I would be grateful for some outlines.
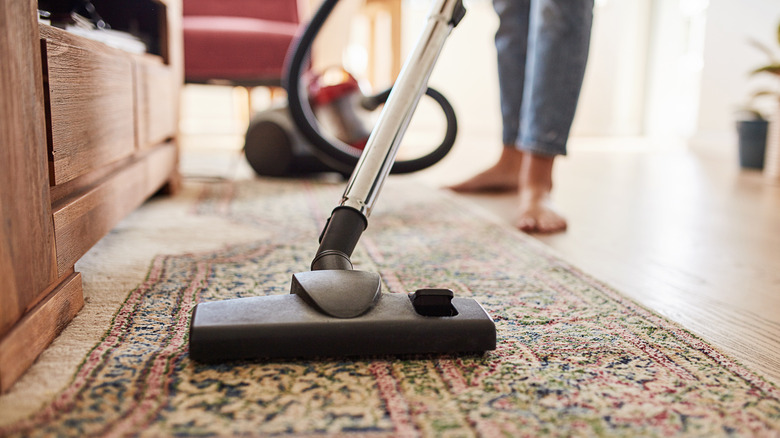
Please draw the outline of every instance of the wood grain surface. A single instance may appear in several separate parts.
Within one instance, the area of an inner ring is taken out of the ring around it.
[[[38,356],[59,334],[75,316],[84,304],[82,292],[81,275],[70,270],[64,277],[60,285],[47,296],[45,300],[24,316],[7,335],[0,340],[0,392],[6,391],[24,372],[35,360]]]
[[[35,0],[0,0],[0,97],[0,215],[0,335],[0,392],[7,390],[83,306],[81,278],[73,269],[77,260],[126,215],[166,184],[172,191],[178,185],[176,127],[181,70],[180,36],[166,37],[164,41],[178,44],[165,49],[170,64],[163,64],[161,56],[136,56],[38,22]],[[143,149],[138,149],[138,88],[144,90],[144,116],[148,120]],[[174,33],[180,32],[176,18],[161,16],[167,23],[152,23]],[[169,1],[166,9],[180,14],[180,2]],[[137,74],[136,64],[143,64],[143,74]]]
[[[9,330],[30,304],[40,299],[39,295],[57,278],[54,256],[54,238],[49,197],[49,178],[48,174],[40,47],[35,16],[35,2],[30,0],[2,0],[0,11],[0,97],[0,191],[0,290],[2,294],[0,301],[0,339]]]
[[[134,64],[137,81],[136,94],[138,112],[137,116],[138,124],[138,148],[144,149],[172,138],[176,135],[178,122],[176,109],[178,96],[178,86],[176,86],[176,78],[171,68],[163,63],[161,59],[156,57],[136,57]]]
[[[132,154],[135,149],[134,81],[132,60],[127,54],[58,29],[42,25],[41,34],[46,40],[49,100],[51,119],[51,149],[54,177],[54,184],[60,184]]]
[[[89,190],[71,198],[67,198],[55,206],[54,215],[54,225],[57,241],[57,258],[58,272],[62,274],[72,267],[96,242],[106,234],[125,216],[136,208],[166,182],[171,175],[171,171],[176,161],[176,147],[172,142],[158,147],[139,157],[133,162],[94,186]]]

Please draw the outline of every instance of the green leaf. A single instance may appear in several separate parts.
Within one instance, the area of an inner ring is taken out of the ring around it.
[[[780,64],[776,63],[768,65],[759,68],[752,71],[751,74],[766,73],[768,73],[780,76]]]

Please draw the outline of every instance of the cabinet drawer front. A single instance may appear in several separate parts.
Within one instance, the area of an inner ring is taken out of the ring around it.
[[[138,107],[138,126],[139,148],[144,149],[174,137],[176,133],[178,116],[176,110],[178,88],[175,81],[172,69],[157,59],[138,58],[136,62],[136,87]]]
[[[120,220],[139,206],[168,180],[175,170],[177,159],[177,151],[175,143],[166,143],[149,150],[142,158],[128,165],[85,193],[54,209],[53,216],[58,269],[60,275],[72,267],[87,251],[113,228]]]
[[[110,49],[101,50],[93,44],[86,48],[73,43],[74,37],[70,41],[46,40],[48,72],[48,83],[51,131],[51,155],[54,185],[64,183],[99,167],[131,155],[135,148],[135,135],[133,75],[133,66],[130,58]]]

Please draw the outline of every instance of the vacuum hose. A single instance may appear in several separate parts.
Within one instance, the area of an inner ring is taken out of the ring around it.
[[[360,158],[361,150],[347,144],[335,138],[328,139],[319,131],[317,120],[308,101],[307,94],[302,91],[301,76],[315,38],[327,18],[339,0],[324,0],[308,25],[291,46],[291,52],[286,58],[284,85],[288,95],[289,107],[292,119],[298,129],[314,147],[312,152],[325,163],[338,171],[347,174],[351,173]],[[447,129],[442,143],[429,153],[415,159],[395,161],[390,173],[396,174],[415,172],[431,166],[441,160],[451,149],[454,144],[457,132],[457,122],[454,110],[445,97],[434,89],[428,87],[425,94],[432,98],[442,109],[446,118]],[[386,102],[392,88],[375,95],[365,98],[362,105],[368,109],[372,109]]]

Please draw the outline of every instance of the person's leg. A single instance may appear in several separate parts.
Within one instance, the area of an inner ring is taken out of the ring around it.
[[[513,191],[518,190],[518,175],[520,171],[524,154],[516,146],[519,129],[523,94],[530,8],[532,0],[494,0],[493,5],[499,17],[499,27],[496,33],[495,42],[497,52],[498,72],[503,127],[502,136],[504,146],[500,158],[494,166],[459,184],[449,187],[456,192]]]
[[[532,0],[524,95],[521,111],[519,147],[524,151],[524,161],[520,176],[519,210],[516,226],[523,231],[550,233],[564,230],[567,225],[566,221],[553,207],[550,199],[553,166],[556,155],[566,155],[566,146],[582,83],[588,52],[594,0]]]

